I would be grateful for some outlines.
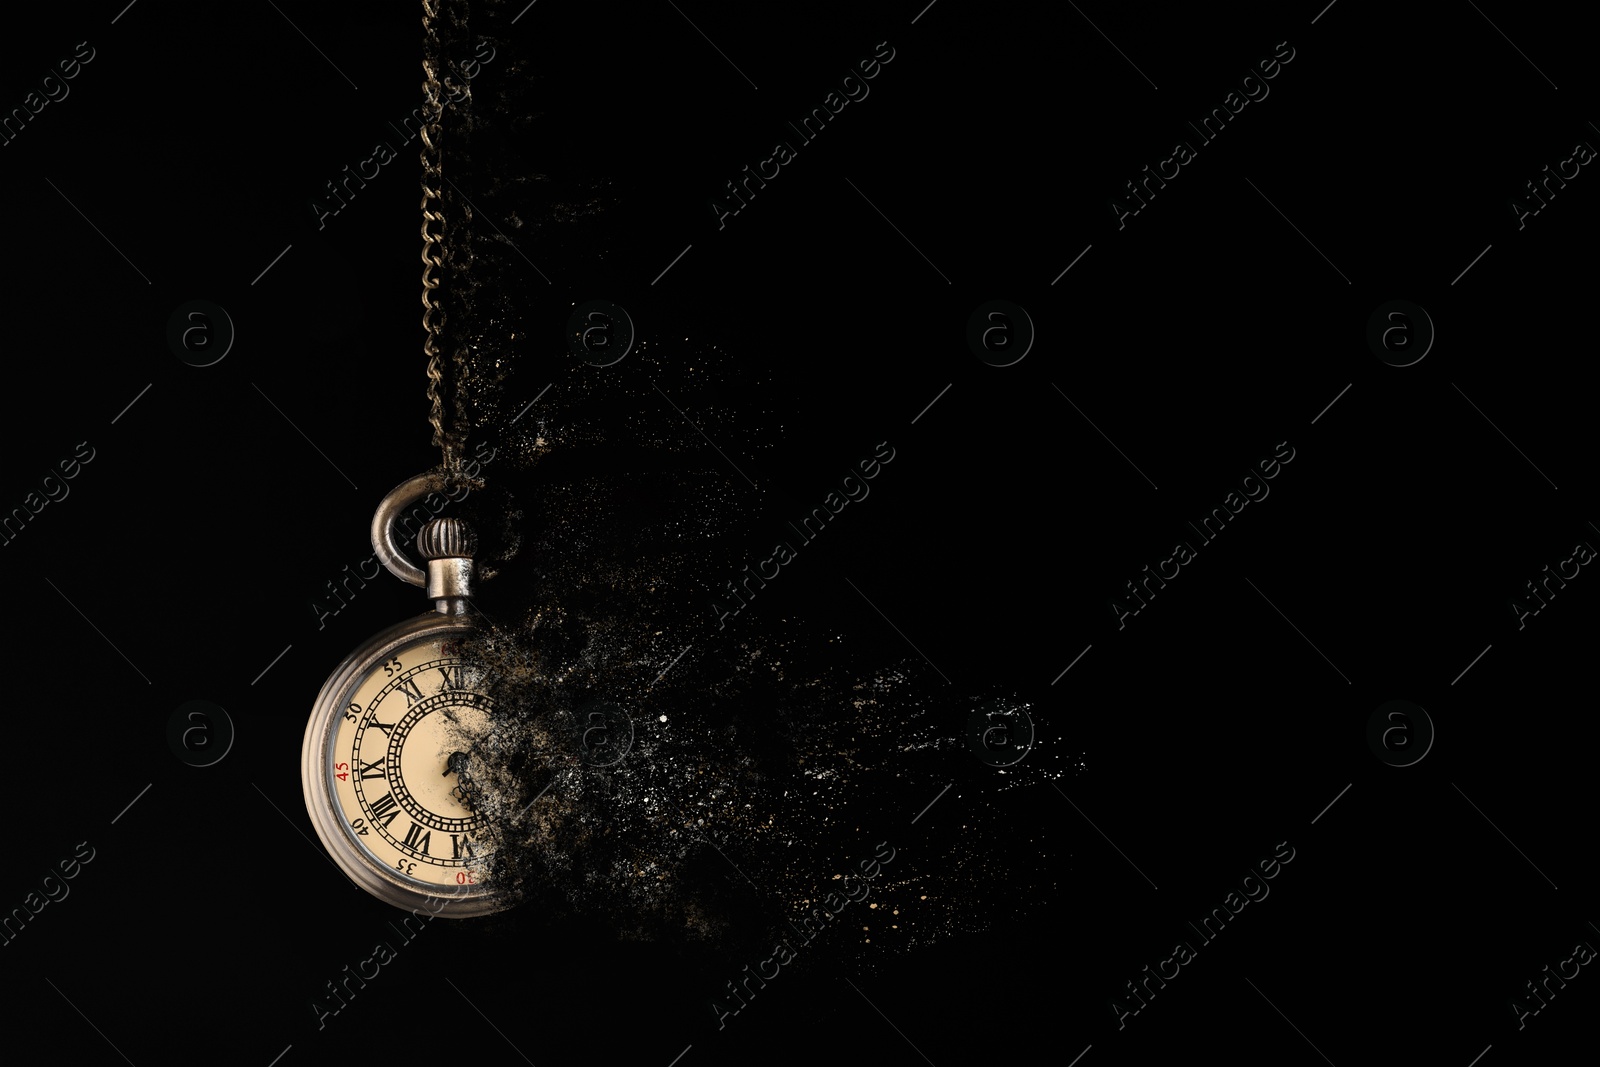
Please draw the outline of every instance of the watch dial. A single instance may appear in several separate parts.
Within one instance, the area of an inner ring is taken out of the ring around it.
[[[486,678],[483,668],[459,658],[459,639],[432,638],[404,644],[367,672],[345,703],[330,752],[329,783],[349,835],[381,865],[411,879],[440,887],[484,884],[487,847],[480,833],[482,817],[465,802],[458,778],[474,757],[475,741],[487,732],[491,702],[484,694]]]

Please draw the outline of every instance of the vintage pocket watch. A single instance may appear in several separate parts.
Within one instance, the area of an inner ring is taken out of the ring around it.
[[[417,534],[417,549],[426,561],[426,571],[405,558],[396,543],[394,526],[408,505],[445,485],[442,473],[428,473],[404,482],[384,499],[373,519],[372,538],[378,557],[392,573],[411,584],[425,586],[436,608],[378,633],[343,660],[323,685],[308,723],[302,750],[302,778],[306,807],[322,843],[341,870],[365,891],[397,907],[457,917],[485,914],[507,907],[514,901],[492,883],[484,821],[466,799],[458,782],[493,714],[485,670],[464,656],[463,643],[475,628],[468,599],[473,594],[475,538],[465,522],[448,518],[430,519]]]
[[[436,609],[383,631],[346,657],[324,684],[311,713],[302,748],[302,782],[307,811],[325,848],[341,870],[366,892],[398,907],[457,917],[487,914],[514,904],[514,893],[492,880],[487,827],[461,787],[493,712],[485,671],[464,656],[464,644],[475,628],[469,600],[476,577],[474,532],[454,518],[429,518],[414,535],[426,569],[406,558],[394,531],[409,507],[430,493],[457,500],[456,490],[483,487],[462,462],[467,425],[464,402],[468,361],[458,325],[453,355],[446,363],[445,311],[438,291],[451,264],[446,257],[441,137],[446,112],[465,110],[471,95],[467,86],[448,77],[437,31],[440,0],[423,0],[425,121],[421,128],[422,210],[422,321],[434,442],[443,451],[441,467],[401,483],[382,500],[374,516],[370,536],[379,561],[401,580],[425,588]]]

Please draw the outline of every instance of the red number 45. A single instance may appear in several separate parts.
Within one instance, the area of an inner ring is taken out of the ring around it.
[[[341,762],[336,764],[336,771],[341,773],[335,775],[342,781],[347,781],[349,767],[348,763]]]

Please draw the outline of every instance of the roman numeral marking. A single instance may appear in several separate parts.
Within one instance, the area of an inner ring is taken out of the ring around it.
[[[431,836],[431,831],[423,833],[418,825],[413,822],[407,832],[405,839],[405,845],[423,854],[428,854],[428,847]]]
[[[360,761],[360,776],[362,780],[373,778],[382,778],[386,776],[382,766],[385,758],[381,757],[373,762]]]
[[[380,729],[384,732],[386,738],[390,736],[390,733],[396,724],[385,724],[377,721],[375,713],[369,721],[368,725],[374,726]]]
[[[417,701],[421,699],[423,695],[416,681],[408,678],[396,683],[398,690],[406,696],[408,708]]]
[[[397,803],[391,794],[385,794],[385,796],[371,805],[371,813],[375,821],[381,821],[386,829],[399,814],[400,810]]]
[[[443,677],[441,689],[450,689],[459,690],[465,688],[465,680],[463,666],[458,664],[451,666],[437,668]]]
[[[459,835],[451,834],[453,854],[453,859],[462,859],[464,850],[468,857],[475,855],[475,847],[466,834]]]

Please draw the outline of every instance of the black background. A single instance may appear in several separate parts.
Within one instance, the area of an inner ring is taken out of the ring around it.
[[[73,1062],[346,1062],[355,1057],[481,1057],[538,1063],[883,1062],[1135,1063],[1173,1055],[1265,1056],[1278,1063],[1541,1062],[1585,1034],[1596,1000],[1587,968],[1519,1032],[1509,1001],[1597,930],[1592,869],[1592,580],[1583,572],[1519,631],[1509,600],[1596,531],[1587,372],[1595,195],[1586,168],[1519,231],[1509,200],[1596,133],[1587,44],[1564,13],[1445,4],[1422,18],[1370,3],[1172,8],[958,4],[733,6],[577,3],[474,5],[472,17],[546,74],[540,132],[554,172],[605,177],[604,257],[526,243],[528,313],[550,340],[507,389],[515,408],[575,373],[636,375],[700,414],[745,412],[763,447],[728,457],[771,492],[748,503],[778,521],[882,439],[898,452],[864,503],[752,611],[799,614],[892,660],[914,647],[964,691],[1002,683],[1027,696],[1054,752],[1085,753],[1084,773],[998,795],[1011,831],[965,847],[1013,851],[1047,838],[1056,893],[1021,900],[1002,882],[965,901],[989,926],[856,972],[818,968],[776,982],[721,1031],[707,1003],[717,983],[666,949],[519,916],[491,924],[435,923],[321,1031],[309,1003],[400,914],[354,890],[320,854],[300,797],[299,756],[307,711],[327,672],[363,638],[421,609],[411,589],[382,578],[320,631],[308,603],[343,566],[367,558],[370,512],[387,488],[434,464],[422,399],[415,152],[408,149],[320,232],[306,203],[419,102],[420,24],[415,4],[138,3],[59,6],[10,31],[0,106],[10,110],[84,39],[96,56],[0,155],[7,197],[8,414],[0,506],[9,512],[84,440],[95,458],[4,547],[14,620],[8,668],[14,792],[0,910],[19,906],[81,841],[96,851],[70,888],[1,949],[10,1044],[40,1033]],[[896,56],[815,142],[720,230],[707,202],[882,40]],[[1296,856],[1255,904],[1120,1031],[1110,1002],[1280,841]],[[1282,441],[1296,457],[1225,532],[1121,630],[1107,603]],[[1244,111],[1121,230],[1108,203],[1283,40],[1295,56]],[[579,370],[558,336],[573,299],[620,302],[659,355]],[[910,849],[961,839],[963,804],[997,782],[976,760],[921,821],[930,792],[861,817]],[[238,737],[219,765],[185,767],[166,746],[167,717],[190,698],[226,707]],[[967,316],[996,297],[1027,308],[1039,336],[1021,363],[993,368],[966,347]],[[1364,739],[1369,714],[1391,698],[1427,708],[1438,737],[1416,766],[1384,766]],[[238,330],[226,359],[195,369],[166,346],[168,316],[193,298],[222,304]],[[1421,363],[1393,368],[1367,347],[1367,316],[1394,298],[1426,307],[1438,337]],[[675,337],[718,344],[748,371],[705,383],[674,363]]]

